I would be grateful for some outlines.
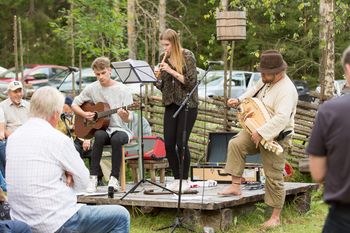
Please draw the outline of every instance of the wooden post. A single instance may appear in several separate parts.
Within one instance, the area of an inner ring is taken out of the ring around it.
[[[231,98],[232,86],[232,79],[233,63],[234,49],[235,45],[235,41],[232,41],[231,44],[231,48],[230,61],[229,72],[230,70],[229,77],[229,85],[228,94],[228,98]]]
[[[226,105],[227,101],[227,64],[228,50],[227,45],[228,45],[227,41],[223,41],[222,44],[222,45],[224,49],[224,59],[223,57],[224,63],[224,94],[224,102]],[[225,108],[224,113],[224,126],[226,132],[228,130],[227,113],[227,108]],[[223,11],[227,11],[228,7],[228,1],[226,0],[222,0],[221,2],[221,6],[223,10]]]

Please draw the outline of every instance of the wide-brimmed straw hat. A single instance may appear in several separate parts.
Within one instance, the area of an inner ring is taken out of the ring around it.
[[[256,69],[260,72],[263,73],[272,74],[276,74],[287,69],[288,65],[287,64],[284,60],[282,56],[278,51],[274,50],[267,50],[262,53],[260,57],[260,63],[258,68]]]

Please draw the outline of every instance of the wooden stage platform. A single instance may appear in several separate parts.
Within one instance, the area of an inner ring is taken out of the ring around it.
[[[216,195],[228,184],[219,184],[215,187],[193,188],[190,190],[198,190],[197,194],[182,194],[181,208],[188,209],[216,210],[224,208],[228,208],[249,203],[263,201],[264,195],[264,189],[254,190],[247,190],[243,188],[241,196],[224,196]],[[140,185],[137,189],[138,193],[130,193],[122,200],[119,199],[126,193],[114,193],[114,198],[108,198],[107,195],[93,196],[78,196],[78,202],[82,203],[102,205],[103,204],[119,204],[125,206],[142,206],[164,208],[177,208],[177,197],[175,194],[147,195],[142,192],[145,190],[154,189],[160,191],[158,187],[146,182],[146,183]],[[285,185],[287,196],[292,195],[301,195],[309,192],[317,188],[317,184],[309,183],[292,183],[286,182]],[[102,186],[97,188],[100,193],[107,193],[107,186]],[[134,186],[132,184],[127,184],[127,190]]]
[[[232,225],[233,215],[250,211],[255,207],[255,203],[264,201],[264,189],[252,190],[247,190],[243,185],[242,196],[221,196],[216,194],[228,184],[218,184],[216,187],[192,188],[192,190],[197,190],[198,194],[183,194],[181,201],[181,209],[183,209],[183,217],[190,223],[196,222],[200,226],[211,226],[216,230],[227,231]],[[107,194],[107,187],[98,187],[98,191],[106,195],[94,196],[78,196],[78,202],[95,205],[110,204],[119,204],[128,207],[139,207],[143,212],[148,213],[154,211],[158,211],[162,209],[173,209],[177,208],[178,195],[173,194],[151,195],[143,194],[144,190],[154,189],[160,191],[158,187],[147,182],[138,187],[135,193],[130,193],[122,200],[119,199],[126,193],[114,193],[114,198],[108,198]],[[313,183],[292,183],[286,182],[285,187],[287,196],[286,200],[293,200],[293,203],[296,204],[300,213],[305,213],[310,209],[311,195],[311,191],[317,189],[318,185]],[[127,184],[127,190],[130,190],[135,184]]]

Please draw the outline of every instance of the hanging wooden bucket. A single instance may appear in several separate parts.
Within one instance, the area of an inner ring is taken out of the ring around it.
[[[217,12],[216,22],[217,34],[217,39],[220,41],[242,40],[246,39],[246,15],[245,11],[223,11],[221,12]]]

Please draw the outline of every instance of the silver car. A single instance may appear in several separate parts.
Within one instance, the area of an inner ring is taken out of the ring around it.
[[[199,96],[203,97],[208,96],[223,96],[224,92],[224,70],[218,70],[216,71],[210,71],[199,86],[198,88]],[[231,86],[231,91],[229,95],[231,97],[237,97],[243,94],[247,89],[251,87],[261,78],[260,73],[256,73],[245,71],[232,71]],[[228,94],[230,89],[229,85],[230,83],[229,77],[229,73],[227,78],[227,82]]]

